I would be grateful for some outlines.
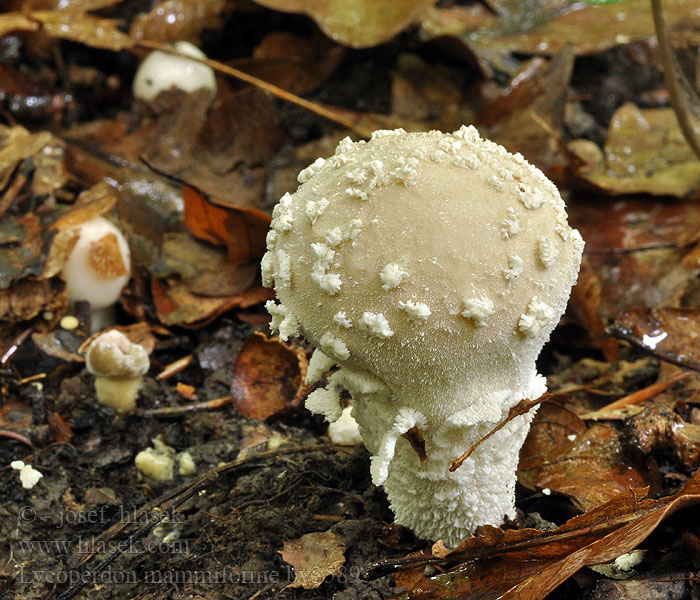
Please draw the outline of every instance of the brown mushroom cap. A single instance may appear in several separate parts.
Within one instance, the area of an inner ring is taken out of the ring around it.
[[[89,372],[98,377],[123,378],[142,377],[148,370],[150,365],[148,354],[141,345],[132,343],[124,334],[116,330],[110,330],[97,337],[89,346],[86,353],[86,366]]]

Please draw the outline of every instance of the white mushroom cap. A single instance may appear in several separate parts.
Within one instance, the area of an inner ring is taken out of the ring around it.
[[[217,87],[214,71],[207,65],[161,51],[153,51],[145,58],[139,67],[133,81],[133,93],[135,97],[145,101],[149,101],[156,97],[160,92],[175,87],[190,93],[202,88],[210,88],[212,98],[216,95]],[[173,44],[174,48],[178,51],[189,56],[200,59],[206,59],[205,54],[197,47],[187,41],[178,41]]]
[[[130,276],[130,253],[128,244],[122,232],[108,220],[102,217],[96,217],[79,225],[80,233],[78,240],[62,270],[69,302],[88,301],[93,310],[109,307],[117,301]],[[109,251],[107,257],[103,256],[104,247],[113,248],[115,241],[119,254],[118,258]],[[102,245],[105,241],[111,240],[105,236],[114,236],[110,243]],[[115,276],[114,272],[121,273]]]
[[[500,406],[490,407],[484,400],[491,390],[522,385],[530,378],[536,356],[565,309],[571,285],[576,281],[583,245],[580,235],[568,226],[563,202],[555,186],[540,171],[494,143],[481,139],[473,127],[464,127],[453,134],[378,132],[369,143],[342,141],[332,159],[318,161],[299,175],[300,188],[276,207],[263,268],[264,281],[274,285],[281,306],[271,306],[282,335],[301,333],[336,363],[376,377],[415,408],[422,409],[428,401],[434,413],[450,414],[470,403],[476,420],[500,416]],[[328,206],[320,215],[316,212],[320,202]]]
[[[276,206],[261,267],[264,285],[274,286],[279,303],[268,302],[272,328],[283,339],[299,334],[316,346],[307,374],[306,384],[314,384],[326,369],[338,364],[326,387],[310,393],[306,407],[332,421],[341,417],[341,389],[347,389],[353,397],[353,415],[370,454],[373,482],[384,486],[397,521],[413,529],[417,535],[455,545],[482,523],[500,525],[505,515],[514,517],[515,468],[534,411],[513,419],[475,451],[455,473],[447,470],[454,460],[484,436],[519,400],[538,397],[547,389],[545,379],[536,372],[535,359],[564,310],[580,264],[583,247],[581,236],[567,224],[564,204],[555,186],[535,167],[496,144],[480,138],[474,127],[463,127],[454,134],[377,131],[368,143],[342,140],[331,159],[319,159],[299,174],[300,189],[284,196]],[[403,435],[417,427],[426,447],[421,458]]]

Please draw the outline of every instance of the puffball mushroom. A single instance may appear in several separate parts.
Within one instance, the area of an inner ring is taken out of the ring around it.
[[[307,384],[316,383],[324,372],[337,365],[326,386],[310,393],[305,406],[333,421],[342,415],[340,392],[346,388],[353,398],[352,412],[370,456],[373,482],[384,486],[397,521],[425,539],[442,539],[453,547],[482,524],[500,525],[505,517],[514,517],[515,472],[520,449],[535,411],[513,419],[484,443],[453,473],[448,470],[452,462],[507,416],[509,408],[525,398],[535,399],[546,391],[546,380],[536,372],[535,360],[564,310],[578,271],[584,243],[579,233],[568,226],[565,207],[556,187],[536,168],[497,144],[481,138],[475,128],[464,126],[452,134],[377,130],[368,143],[342,139],[331,159],[319,159],[298,174],[299,190],[282,197],[274,212],[261,267],[264,285],[273,286],[279,303],[268,301],[272,329],[284,340],[301,335],[315,346],[307,374]],[[417,427],[425,441],[424,461],[402,435]]]
[[[103,217],[99,216],[78,225],[79,237],[62,270],[69,302],[89,301],[91,310],[91,326],[93,333],[113,323],[112,310],[130,276],[130,253],[128,244],[120,229]]]
[[[160,51],[153,51],[145,58],[137,70],[133,83],[133,93],[135,97],[145,101],[149,101],[156,97],[160,92],[175,87],[190,93],[202,88],[208,88],[211,92],[211,98],[215,97],[217,89],[216,79],[214,72],[208,65],[175,55]],[[173,44],[174,49],[183,54],[199,59],[205,59],[206,55],[197,47],[187,41],[178,41]]]
[[[89,346],[86,352],[86,366],[88,371],[95,376],[96,396],[99,403],[112,408],[118,413],[122,414],[133,411],[143,375],[147,372],[150,365],[148,354],[142,345],[132,343],[124,334],[116,330],[109,330],[96,338]]]

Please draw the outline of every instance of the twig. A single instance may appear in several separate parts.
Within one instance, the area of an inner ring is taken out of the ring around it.
[[[682,95],[679,78],[684,77],[674,56],[668,37],[663,13],[661,0],[651,0],[651,5],[662,65],[672,107],[684,137],[696,156],[700,159],[700,142],[691,121],[686,100]]]
[[[516,417],[527,413],[533,408],[541,403],[550,399],[553,395],[546,393],[534,400],[526,399],[522,400],[510,408],[507,417],[500,422],[485,436],[478,441],[463,454],[453,462],[449,468],[449,472],[453,472],[460,467],[467,458],[484,442],[500,430],[509,422]]]
[[[162,371],[155,376],[155,379],[159,381],[167,379],[189,367],[193,361],[193,355],[190,354],[175,361],[165,366]]]
[[[136,42],[136,46],[153,50],[157,50],[206,64],[213,69],[260,88],[276,97],[301,107],[317,115],[327,119],[353,131],[363,138],[371,138],[371,131],[357,125],[351,120],[335,111],[291,93],[281,88],[247,73],[218,61],[210,59],[201,59],[180,53],[170,45],[148,40],[141,40]]]
[[[194,404],[179,406],[174,406],[140,411],[139,415],[148,416],[175,416],[192,412],[197,412],[203,410],[211,410],[220,408],[229,404],[232,402],[232,395]]]

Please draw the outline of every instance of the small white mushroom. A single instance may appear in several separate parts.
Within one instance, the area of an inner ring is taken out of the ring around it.
[[[61,272],[62,276],[66,283],[66,290],[69,302],[86,301],[90,303],[91,315],[91,331],[98,331],[114,323],[113,308],[131,274],[129,246],[123,234],[114,224],[102,217],[96,217],[78,225],[79,236]]]
[[[130,412],[134,410],[143,375],[147,372],[150,364],[147,352],[141,345],[132,343],[124,334],[116,330],[109,330],[93,340],[86,352],[86,369],[95,376],[96,397],[100,404],[113,408],[117,413],[122,414]]]
[[[21,485],[25,489],[32,489],[44,475],[42,473],[32,467],[32,465],[26,464],[20,460],[10,462],[10,467],[15,470],[19,471],[19,477]]]
[[[472,126],[453,133],[376,132],[368,143],[343,140],[332,157],[304,171],[298,191],[282,199],[280,208],[294,225],[269,242],[263,270],[269,275],[275,252],[282,250],[291,258],[288,286],[267,275],[265,281],[274,285],[279,304],[270,301],[271,328],[283,337],[303,336],[315,346],[308,382],[319,381],[323,369],[336,368],[325,387],[311,392],[305,406],[332,422],[342,417],[341,391],[345,388],[353,398],[352,414],[370,454],[373,483],[384,486],[397,522],[413,529],[417,535],[455,546],[481,524],[499,525],[505,517],[514,517],[515,468],[534,411],[513,419],[483,444],[454,473],[448,470],[453,461],[490,431],[519,400],[538,398],[546,389],[545,379],[536,372],[535,359],[564,310],[580,264],[584,241],[569,227],[560,193],[536,167],[480,136]],[[403,435],[415,427],[423,434],[426,457],[422,460]],[[342,234],[353,220],[363,224],[352,238]],[[334,287],[322,278],[331,274],[338,279]]]
[[[211,92],[212,100],[216,94],[217,86],[214,72],[208,65],[162,51],[153,51],[145,58],[137,70],[133,83],[133,93],[135,97],[145,101],[149,101],[156,97],[161,91],[165,91],[176,86],[186,92],[193,92],[202,88],[208,88]],[[174,49],[183,54],[198,59],[205,59],[206,55],[197,47],[187,41],[178,41],[173,44]]]

